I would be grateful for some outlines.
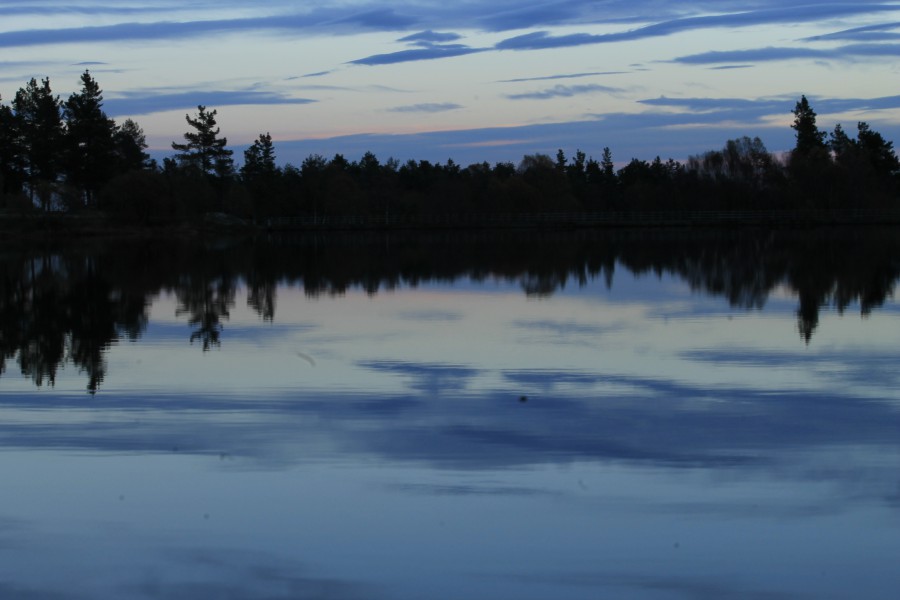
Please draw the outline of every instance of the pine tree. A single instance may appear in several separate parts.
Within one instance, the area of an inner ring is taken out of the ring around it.
[[[826,133],[819,130],[816,124],[816,113],[811,107],[805,95],[796,103],[793,112],[795,119],[791,126],[796,132],[796,143],[794,154],[806,157],[818,151],[826,149],[825,139]]]
[[[114,150],[116,157],[116,169],[120,173],[147,168],[150,157],[145,151],[147,147],[146,137],[142,128],[134,120],[126,119],[121,125],[117,126],[113,135],[114,145]]]
[[[226,148],[227,138],[219,137],[220,130],[215,119],[217,110],[207,111],[205,106],[199,104],[197,118],[191,118],[189,114],[185,116],[187,123],[196,131],[188,131],[183,135],[187,143],[181,144],[173,142],[171,147],[181,153],[175,157],[182,167],[194,168],[205,174],[221,179],[229,177],[233,172],[232,151]]]
[[[68,180],[81,191],[86,205],[92,206],[97,190],[113,176],[115,149],[114,142],[115,124],[113,120],[108,118],[102,108],[103,100],[102,89],[86,70],[81,76],[82,88],[79,93],[72,94],[63,106],[63,114],[65,121],[65,168]]]
[[[857,125],[858,132],[857,139],[857,146],[877,177],[891,177],[900,169],[900,162],[894,151],[892,142],[885,140],[881,134],[871,129],[867,123],[860,121]]]
[[[830,136],[829,146],[837,164],[844,164],[851,160],[855,153],[856,149],[856,142],[850,138],[843,129],[841,124],[838,122]]]
[[[611,152],[609,147],[604,147],[600,165],[606,180],[611,182],[615,177],[615,170]]]
[[[258,138],[244,153],[244,164],[241,170],[242,177],[247,181],[265,180],[270,179],[276,175],[277,171],[275,160],[275,153],[271,135],[267,133],[265,134],[260,134]]]
[[[61,162],[59,149],[62,145],[63,133],[63,124],[61,116],[61,105],[58,96],[53,96],[48,78],[43,79],[39,85],[33,77],[25,88],[20,88],[17,92],[12,106],[19,123],[26,179],[32,201],[36,189],[44,184],[52,184],[56,182],[61,170]],[[42,200],[45,209],[49,208],[49,201],[46,195]]]
[[[22,143],[20,121],[18,117],[9,106],[4,105],[0,101],[0,197],[8,195],[16,194],[22,191],[25,179],[24,149]]]
[[[254,216],[257,218],[270,216],[278,211],[279,197],[279,184],[281,177],[281,171],[275,164],[276,157],[271,134],[260,134],[258,138],[244,153],[244,164],[241,169],[241,177],[251,197]]]

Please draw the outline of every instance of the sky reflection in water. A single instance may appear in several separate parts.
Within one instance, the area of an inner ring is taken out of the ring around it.
[[[105,375],[97,395],[84,394],[85,376],[71,362],[56,374],[55,385],[37,388],[9,359],[0,383],[0,465],[9,485],[0,505],[0,596],[39,599],[113,597],[136,598],[892,598],[900,585],[900,432],[897,304],[891,300],[861,319],[856,304],[841,314],[823,307],[808,344],[797,330],[797,300],[789,289],[775,288],[757,310],[737,306],[720,296],[700,293],[671,271],[639,275],[619,262],[612,280],[593,276],[548,294],[523,294],[527,276],[428,279],[372,294],[353,286],[333,296],[282,281],[271,321],[247,306],[251,285],[237,285],[217,345],[204,353],[172,288],[155,295],[138,341],[119,341],[105,351]]]

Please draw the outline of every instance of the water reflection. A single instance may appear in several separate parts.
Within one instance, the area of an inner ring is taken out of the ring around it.
[[[186,243],[140,241],[66,248],[6,248],[0,266],[0,340],[6,371],[0,380],[0,468],[11,485],[0,508],[0,596],[32,598],[401,598],[640,599],[894,597],[900,582],[895,560],[900,553],[900,378],[896,303],[887,303],[898,276],[893,232],[629,233],[388,237]]]
[[[104,349],[121,339],[138,340],[146,327],[150,302],[162,292],[174,293],[178,299],[177,316],[186,318],[192,329],[188,339],[205,350],[219,345],[239,288],[246,285],[248,305],[266,321],[276,321],[278,285],[301,287],[308,296],[344,294],[348,289],[361,288],[370,294],[432,282],[503,280],[517,283],[526,295],[539,297],[599,280],[613,289],[617,267],[633,274],[675,275],[696,291],[726,299],[731,307],[760,310],[774,291],[786,289],[798,299],[797,326],[801,338],[808,343],[818,327],[820,309],[831,307],[841,312],[856,303],[864,316],[883,304],[893,292],[900,273],[898,239],[893,230],[834,230],[799,232],[617,232],[554,234],[462,234],[342,236],[206,243],[166,240],[110,243],[71,247],[5,248],[0,259],[0,371],[10,359],[37,385],[52,384],[61,365],[69,361],[86,374],[90,392],[96,392],[106,373]],[[422,313],[419,318],[442,318]]]

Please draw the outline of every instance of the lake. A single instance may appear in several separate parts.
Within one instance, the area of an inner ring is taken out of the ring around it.
[[[0,512],[0,597],[35,599],[598,599],[894,599],[900,586],[900,309],[894,294],[900,274],[900,230],[839,228],[801,231],[699,230],[288,235],[251,239],[60,241],[0,247],[0,472],[5,477]]]

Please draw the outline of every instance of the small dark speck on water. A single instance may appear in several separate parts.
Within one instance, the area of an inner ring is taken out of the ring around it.
[[[519,401],[522,403],[524,403],[528,401],[528,397],[524,395],[522,395],[521,397],[520,395]]]

